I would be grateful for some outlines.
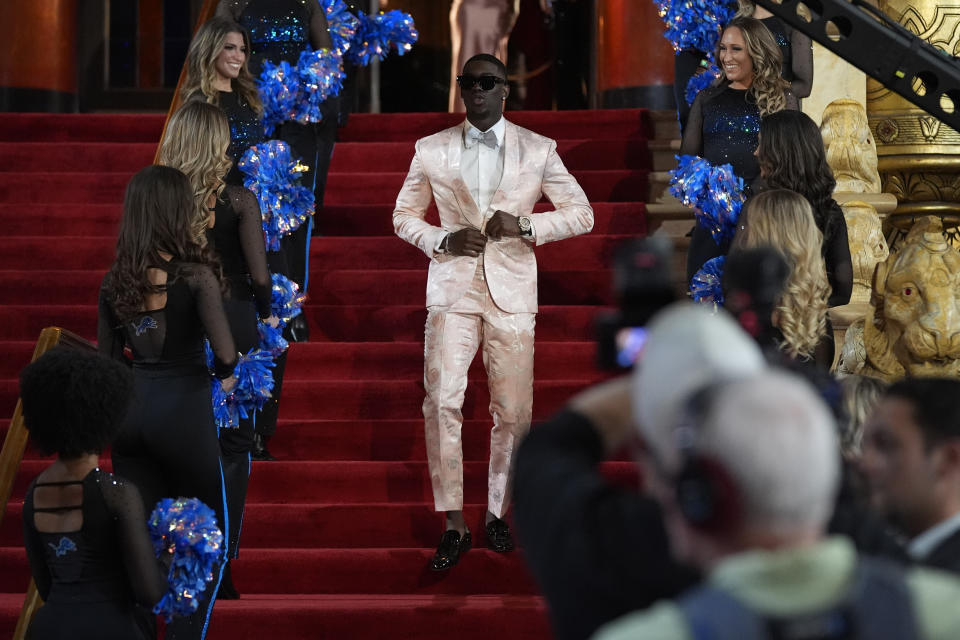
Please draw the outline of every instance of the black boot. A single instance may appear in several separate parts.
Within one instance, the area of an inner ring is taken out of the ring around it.
[[[309,342],[309,326],[304,314],[300,313],[290,321],[287,332],[289,335],[288,340],[292,342]]]
[[[259,434],[255,434],[251,456],[253,460],[262,461],[272,461],[276,458],[271,454],[267,448],[267,438]]]

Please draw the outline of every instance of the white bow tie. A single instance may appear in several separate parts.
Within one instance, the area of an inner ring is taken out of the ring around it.
[[[474,128],[472,128],[467,131],[465,139],[465,144],[466,148],[471,148],[479,142],[484,144],[492,149],[496,149],[498,145],[496,133],[491,129],[485,132],[481,132]]]

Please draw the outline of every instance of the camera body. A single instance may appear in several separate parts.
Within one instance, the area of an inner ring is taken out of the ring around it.
[[[646,339],[646,326],[652,316],[663,308],[676,300],[671,264],[672,256],[672,245],[666,237],[649,237],[629,241],[617,249],[614,258],[614,290],[617,303],[617,310],[600,314],[596,320],[597,354],[598,367],[611,371],[631,369],[641,356]]]

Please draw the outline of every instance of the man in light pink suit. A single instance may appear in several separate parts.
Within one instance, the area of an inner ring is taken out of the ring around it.
[[[513,541],[504,517],[509,505],[511,464],[516,442],[529,430],[532,412],[535,316],[537,311],[537,269],[533,246],[590,232],[594,213],[577,181],[567,172],[557,153],[555,142],[506,121],[501,114],[508,90],[504,65],[492,55],[482,53],[468,60],[458,81],[467,116],[466,122],[420,140],[392,216],[396,235],[421,249],[430,259],[426,298],[428,313],[425,331],[425,437],[436,510],[446,512],[446,527],[430,568],[439,571],[450,569],[473,544],[463,516],[462,413],[468,370],[477,350],[481,348],[491,396],[492,427],[488,481],[488,506],[485,527],[488,546],[499,553],[513,550]],[[436,202],[441,225],[436,227],[424,220],[431,201]],[[551,201],[556,210],[537,214],[531,212],[543,194]]]

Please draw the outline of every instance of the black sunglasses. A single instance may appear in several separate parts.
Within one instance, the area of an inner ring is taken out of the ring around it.
[[[504,84],[506,81],[502,78],[490,75],[475,76],[469,75],[458,75],[457,82],[460,88],[464,90],[472,89],[475,85],[479,84],[480,88],[484,91],[490,91],[498,84]]]

